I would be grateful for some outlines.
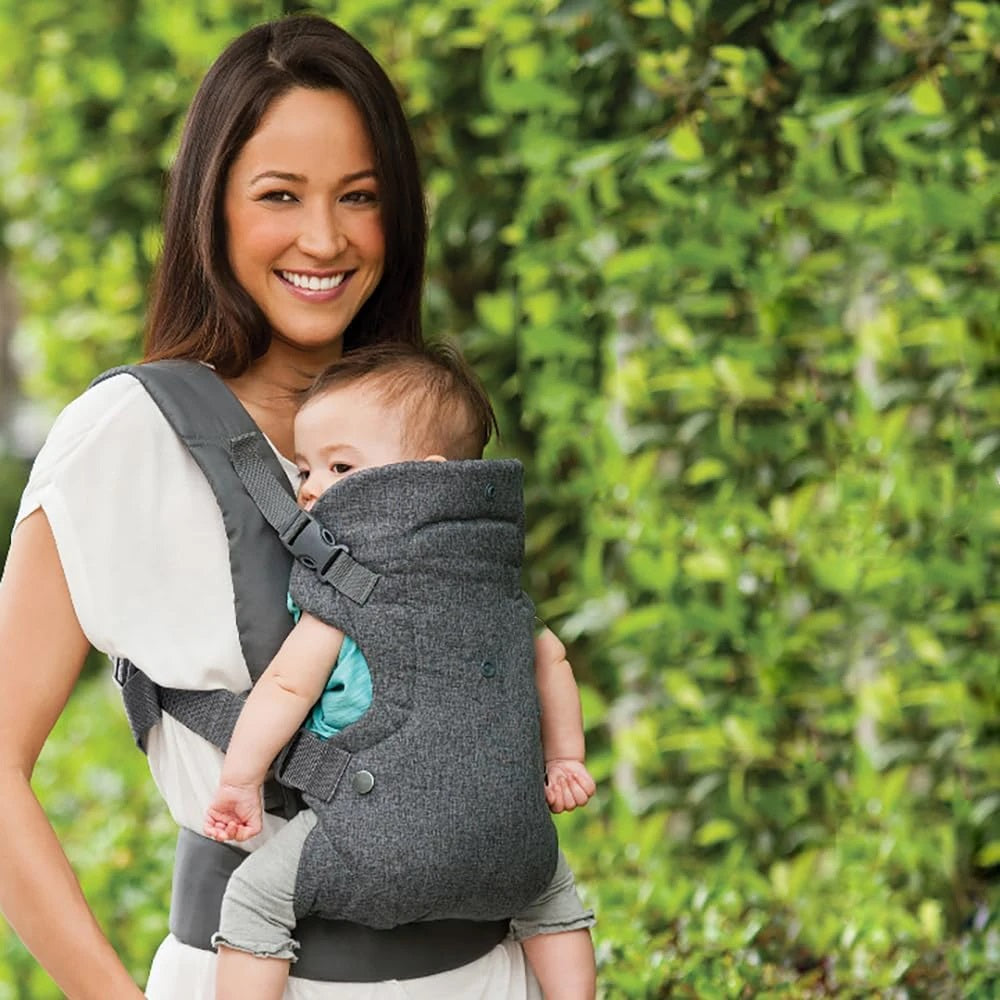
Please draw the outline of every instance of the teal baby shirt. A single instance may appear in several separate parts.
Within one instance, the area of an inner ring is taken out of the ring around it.
[[[365,713],[372,701],[372,684],[368,664],[360,650],[350,636],[345,636],[337,661],[329,676],[323,692],[304,723],[305,728],[325,739],[332,736],[356,721]],[[297,623],[302,613],[289,594],[288,599],[288,609]]]

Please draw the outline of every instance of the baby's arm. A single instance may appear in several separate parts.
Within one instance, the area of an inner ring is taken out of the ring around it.
[[[250,693],[238,719],[226,754],[219,786],[207,811],[203,831],[205,835],[217,840],[245,840],[260,832],[262,821],[260,789],[268,769],[283,746],[290,740],[322,693],[340,650],[344,636],[341,631],[304,612],[300,619]]]
[[[564,645],[551,630],[545,627],[535,640],[535,672],[541,708],[541,730],[546,769],[546,798],[552,811],[557,813],[584,805],[595,792],[596,784],[584,765],[584,737],[581,704],[577,687]]]

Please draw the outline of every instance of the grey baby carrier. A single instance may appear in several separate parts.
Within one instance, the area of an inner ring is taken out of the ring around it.
[[[123,369],[143,383],[201,467],[216,494],[227,530],[241,643],[253,677],[259,676],[290,628],[283,603],[290,562],[292,595],[302,608],[352,636],[370,663],[373,703],[362,719],[327,741],[302,729],[280,756],[264,799],[268,810],[292,816],[300,794],[321,819],[307,841],[294,892],[301,956],[292,971],[307,978],[354,981],[412,977],[456,967],[488,951],[502,937],[507,919],[543,891],[556,867],[556,837],[544,799],[537,698],[533,675],[532,606],[520,588],[523,529],[520,464],[513,462],[410,463],[359,472],[327,492],[309,516],[298,508],[272,451],[236,399],[210,369],[194,362],[171,361]],[[139,744],[164,711],[224,749],[243,698],[228,691],[196,692],[159,688],[127,660],[115,664],[133,731]],[[180,939],[207,948],[226,879],[239,852],[182,831],[170,927]],[[320,946],[344,957],[314,961]]]

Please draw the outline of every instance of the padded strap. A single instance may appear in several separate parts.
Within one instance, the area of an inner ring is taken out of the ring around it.
[[[127,659],[117,658],[112,660],[115,680],[120,686],[126,716],[136,745],[145,752],[146,748],[146,737],[150,729],[160,721],[161,711],[159,694],[161,689]]]
[[[326,802],[331,801],[353,755],[348,751],[338,748],[311,731],[300,729],[276,760],[274,770],[275,778],[283,785],[300,790]]]
[[[162,710],[223,751],[227,750],[232,733],[245,700],[245,696],[225,689],[199,690],[187,690],[172,688],[160,688],[160,701]]]
[[[485,922],[456,920],[427,921],[381,930],[343,921],[328,921],[308,916],[296,924],[295,935],[301,946],[298,960],[290,966],[292,977],[327,982],[376,982],[418,978],[456,969],[485,955],[507,936],[508,921]],[[171,933],[184,944],[203,950],[211,950],[210,938],[218,928],[222,897],[229,877],[247,854],[231,846],[213,841],[182,828],[177,840],[169,924]]]
[[[145,739],[150,729],[159,722],[163,712],[169,714],[222,750],[226,751],[237,718],[246,696],[226,690],[195,691],[161,687],[155,683],[127,659],[117,658],[113,660],[115,679],[121,687],[127,717],[136,743],[145,751]]]
[[[94,380],[94,384],[125,373],[141,383],[200,468],[215,495],[226,530],[240,644],[252,680],[260,676],[292,627],[285,605],[291,556],[244,488],[233,467],[228,444],[235,436],[254,435],[264,444],[259,454],[275,485],[294,504],[291,487],[278,459],[241,403],[210,367],[193,361],[167,360],[111,369]]]
[[[196,691],[159,687],[129,661],[120,658],[113,661],[115,679],[120,684],[127,718],[137,746],[145,751],[148,732],[165,712],[222,750],[226,750],[246,696],[223,689]],[[331,799],[351,758],[351,753],[336,748],[307,730],[301,730],[278,757],[273,774],[264,784],[264,811],[290,819],[302,808],[293,788],[326,801]]]
[[[260,449],[259,434],[248,433],[234,438],[230,444],[234,468],[262,514],[276,531],[282,542],[295,558],[317,573],[319,578],[361,606],[367,601],[379,579],[378,575],[354,560],[345,546],[337,543],[332,534],[289,498],[287,491],[281,489],[266,465]]]

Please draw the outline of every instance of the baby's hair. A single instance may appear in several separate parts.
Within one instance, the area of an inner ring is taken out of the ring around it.
[[[483,385],[457,349],[444,341],[418,346],[397,342],[389,342],[352,350],[323,371],[301,397],[301,405],[346,385],[360,385],[373,393],[380,403],[395,410],[401,419],[403,444],[415,456],[438,454],[449,460],[481,458],[486,445],[494,433],[499,439],[499,429],[494,411]]]

